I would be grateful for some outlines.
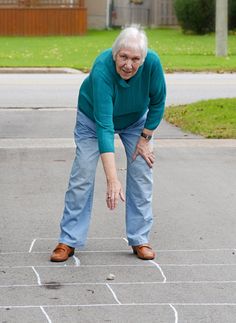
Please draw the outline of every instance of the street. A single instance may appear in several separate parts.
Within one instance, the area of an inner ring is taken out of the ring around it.
[[[153,203],[154,223],[150,241],[158,256],[154,261],[143,261],[135,258],[126,242],[125,229],[124,205],[121,201],[113,213],[106,208],[105,197],[106,183],[101,164],[97,171],[94,204],[88,242],[85,248],[77,251],[66,263],[50,263],[49,258],[58,238],[60,220],[70,171],[74,156],[73,130],[75,119],[78,91],[85,74],[0,74],[0,208],[1,212],[0,233],[0,322],[28,323],[37,322],[101,322],[200,323],[234,323],[236,315],[236,216],[236,140],[209,140],[179,130],[163,121],[156,134],[154,146],[157,159],[154,171],[154,185]],[[180,73],[166,75],[168,94],[167,105],[193,102],[201,99],[236,96],[236,74],[194,74]],[[126,161],[122,145],[117,137],[116,142],[116,158],[119,177],[125,187]],[[110,274],[115,276],[109,281]]]
[[[5,74],[0,74],[0,107],[5,108],[13,107],[18,108],[62,108],[75,107],[77,104],[78,91],[81,83],[87,75],[82,73],[71,74],[73,73],[57,74],[50,73],[48,74],[15,74],[11,73]],[[193,102],[197,100],[224,97],[234,97],[236,92],[236,78],[235,74],[188,73],[178,73],[174,74],[166,74],[166,78],[168,91],[167,96],[167,105],[176,104],[181,104]]]

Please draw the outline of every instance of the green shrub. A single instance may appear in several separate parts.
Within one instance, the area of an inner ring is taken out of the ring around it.
[[[215,0],[174,0],[174,6],[175,10],[178,21],[184,32],[191,31],[197,34],[203,34],[208,33],[214,31],[215,27]]]
[[[179,23],[185,33],[189,31],[199,34],[203,34],[211,32],[215,30],[215,0],[174,0],[174,5],[176,13]],[[228,20],[229,30],[236,29],[236,0],[228,0],[228,14],[229,12]]]
[[[229,0],[229,29],[231,30],[236,29],[236,0]]]

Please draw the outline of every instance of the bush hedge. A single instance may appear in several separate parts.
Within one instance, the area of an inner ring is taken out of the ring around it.
[[[215,0],[175,0],[174,5],[178,21],[182,28],[184,32],[191,31],[198,34],[203,34],[211,32],[214,30],[215,22]]]
[[[216,0],[174,0],[174,6],[176,14],[178,21],[184,32],[190,31],[197,34],[204,34],[215,31],[215,6]],[[236,0],[229,0],[228,4],[229,10],[228,8],[229,14],[229,29],[231,30],[236,28]]]
[[[236,0],[229,0],[229,4],[228,2],[229,8],[229,30],[231,30],[236,29]]]

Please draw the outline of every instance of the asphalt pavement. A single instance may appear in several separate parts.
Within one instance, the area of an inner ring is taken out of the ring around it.
[[[94,207],[87,245],[65,263],[58,264],[49,262],[50,253],[57,242],[65,192],[74,155],[73,130],[75,119],[78,90],[85,75],[71,71],[61,73],[37,74],[0,74],[0,208],[1,212],[0,233],[0,322],[28,323],[37,322],[89,322],[234,323],[236,316],[236,195],[236,140],[209,140],[183,132],[163,121],[156,134],[154,144],[157,159],[154,171],[154,188],[153,201],[154,223],[150,241],[157,254],[155,261],[143,261],[136,258],[127,245],[125,234],[124,205],[122,201],[113,213],[105,207],[105,180],[101,164],[99,162],[96,179]],[[185,103],[207,98],[235,96],[236,74],[185,74],[167,74],[168,104]],[[123,147],[117,137],[116,142],[117,167],[120,179],[125,184],[126,165]]]

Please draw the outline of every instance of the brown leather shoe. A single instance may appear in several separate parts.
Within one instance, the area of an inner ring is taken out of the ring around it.
[[[149,244],[142,244],[144,245],[132,246],[132,247],[134,254],[136,254],[138,258],[139,258],[143,260],[151,260],[155,258],[155,252],[154,252]]]
[[[61,243],[59,243],[54,250],[51,256],[50,260],[53,262],[61,262],[65,261],[70,257],[74,255],[74,248],[71,247],[65,244]]]

